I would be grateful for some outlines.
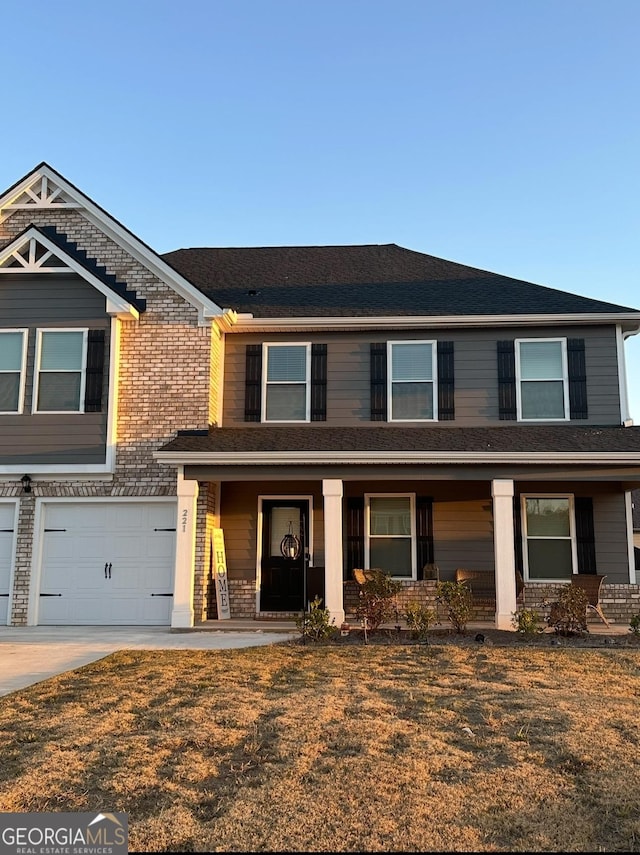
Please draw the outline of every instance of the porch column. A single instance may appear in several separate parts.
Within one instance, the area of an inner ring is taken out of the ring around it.
[[[325,563],[325,605],[338,628],[344,621],[345,617],[343,595],[343,557],[342,508],[343,486],[342,480],[336,479],[324,479],[323,484],[324,510],[324,541]]]
[[[514,488],[513,480],[492,480],[494,539],[496,604],[495,625],[498,630],[513,630],[512,617],[517,608],[516,598],[513,504]]]
[[[177,481],[177,510],[176,543],[173,606],[171,621],[171,628],[186,628],[194,626],[193,590],[194,583],[196,522],[196,507],[198,492],[198,482],[194,480],[184,480],[183,468],[179,466]]]

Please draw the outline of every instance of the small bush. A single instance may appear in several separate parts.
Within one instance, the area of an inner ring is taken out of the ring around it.
[[[366,622],[365,629],[373,632],[377,630],[382,623],[391,619],[396,613],[396,605],[395,598],[402,589],[402,583],[392,579],[390,575],[380,569],[375,568],[367,571],[362,571],[365,581],[359,585],[359,602],[356,612],[357,616],[361,621]]]
[[[314,641],[330,638],[337,630],[335,626],[335,620],[330,617],[329,610],[321,607],[322,601],[319,597],[316,597],[310,604],[310,610],[296,618],[296,627],[301,632],[303,639],[309,638]]]
[[[512,624],[517,632],[528,637],[542,632],[541,619],[539,613],[534,609],[523,608],[513,614]]]
[[[432,625],[438,620],[434,610],[417,602],[409,602],[405,608],[404,617],[414,639],[422,640],[426,640],[428,636],[428,632]]]
[[[633,616],[630,621],[630,630],[635,636],[640,636],[640,613]]]
[[[460,634],[465,632],[467,623],[473,616],[472,594],[464,582],[443,581],[436,585],[436,600],[447,608],[447,616],[456,632]]]
[[[548,623],[553,626],[557,634],[565,636],[584,634],[587,630],[586,610],[588,602],[587,592],[577,586],[569,584],[563,587],[556,602],[552,603]]]

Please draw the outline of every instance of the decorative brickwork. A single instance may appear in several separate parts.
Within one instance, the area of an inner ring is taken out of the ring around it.
[[[33,475],[33,491],[30,497],[23,496],[19,479],[1,484],[0,496],[21,496],[12,616],[13,624],[26,624],[32,555],[34,497],[115,497],[176,495],[176,468],[156,462],[151,454],[183,429],[207,429],[219,411],[219,383],[223,345],[222,337],[208,325],[199,326],[197,310],[90,222],[77,210],[34,210],[15,212],[0,225],[0,243],[4,245],[32,223],[41,226],[53,225],[146,302],[146,310],[139,319],[121,323],[120,338],[115,469],[113,476],[54,481]],[[202,484],[199,506],[194,600],[197,617],[204,613],[205,596],[207,488]]]

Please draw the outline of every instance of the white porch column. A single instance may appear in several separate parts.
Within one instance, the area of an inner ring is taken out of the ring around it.
[[[198,481],[184,480],[183,467],[179,467],[177,481],[177,517],[175,567],[173,603],[171,628],[185,628],[194,626],[193,594],[195,563],[196,511],[198,491]]]
[[[513,480],[492,480],[494,539],[495,571],[496,605],[495,624],[497,630],[513,630],[512,617],[517,608],[516,598],[513,504],[514,488]]]
[[[323,484],[324,510],[325,589],[325,605],[338,628],[345,620],[343,590],[343,557],[342,508],[343,486],[342,480],[336,479],[324,479]]]

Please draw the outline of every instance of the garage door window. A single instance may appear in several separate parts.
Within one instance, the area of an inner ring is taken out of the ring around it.
[[[36,390],[34,397],[37,403],[36,412],[82,412],[84,400],[86,350],[87,330],[38,330]]]

